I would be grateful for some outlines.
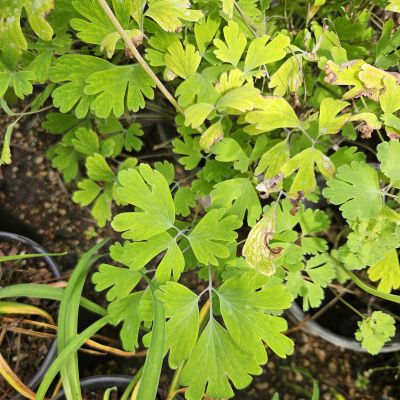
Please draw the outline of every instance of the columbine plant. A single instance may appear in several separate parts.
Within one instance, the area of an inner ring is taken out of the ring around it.
[[[400,75],[387,69],[397,66],[400,29],[393,33],[394,13],[400,11],[399,0],[316,2],[220,0],[189,2],[185,0],[112,0],[79,0],[36,3],[26,0],[15,5],[9,0],[2,3],[0,24],[1,54],[0,93],[4,110],[14,116],[7,104],[32,92],[32,83],[47,84],[31,105],[35,113],[51,96],[60,113],[49,113],[43,127],[62,138],[46,155],[63,174],[65,181],[77,183],[74,201],[90,207],[100,226],[110,222],[126,241],[111,247],[111,257],[123,267],[102,264],[93,278],[97,290],[108,289],[108,323],[123,323],[121,336],[125,350],[134,352],[139,346],[138,335],[141,325],[153,328],[142,340],[149,349],[137,399],[154,399],[162,363],[167,352],[170,368],[178,368],[174,382],[188,387],[185,395],[188,400],[200,400],[204,393],[217,400],[234,396],[232,386],[244,388],[267,361],[266,346],[283,358],[293,352],[293,342],[283,334],[288,325],[280,315],[296,297],[302,297],[304,310],[321,305],[327,285],[337,278],[342,283],[350,279],[371,294],[399,302],[389,291],[400,288],[399,243],[400,121]],[[176,179],[174,165],[166,161],[151,166],[125,154],[142,149],[140,119],[142,107],[174,119],[181,137],[171,142],[188,178]],[[379,311],[361,317],[356,337],[374,355],[394,334],[394,318]],[[321,197],[320,174],[328,184],[321,194],[342,212],[344,227],[338,232],[327,212],[303,207],[302,200],[317,202]],[[198,276],[209,283],[200,296],[178,282],[182,273],[199,267]],[[10,145],[13,123],[6,132],[1,163],[11,163]],[[365,284],[351,270],[366,269],[372,282],[380,281],[377,290]],[[64,338],[60,358],[80,345],[73,335]],[[236,231],[244,225],[251,228],[243,247],[238,247]],[[112,215],[112,203],[135,206],[134,211]],[[74,389],[77,378],[62,369],[63,385]],[[199,199],[210,194],[211,206],[199,217]],[[205,295],[210,299],[199,318],[199,301]],[[146,266],[161,253],[154,275]],[[142,278],[149,282],[146,291],[134,290]],[[366,163],[367,159],[381,162],[378,171]],[[37,399],[43,398],[49,379],[39,389]],[[68,395],[79,399],[79,390],[68,390]],[[21,11],[28,19],[20,28]],[[165,96],[172,108],[157,99]]]

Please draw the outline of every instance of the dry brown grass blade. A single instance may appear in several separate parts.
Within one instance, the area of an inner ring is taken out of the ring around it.
[[[35,400],[36,394],[26,386],[22,383],[18,377],[12,370],[1,354],[0,355],[0,373],[11,386],[17,391],[25,397],[31,400]],[[45,400],[49,400],[46,397]]]

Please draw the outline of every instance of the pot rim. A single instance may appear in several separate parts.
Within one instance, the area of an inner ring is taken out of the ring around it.
[[[368,353],[366,349],[362,348],[361,342],[357,341],[355,338],[351,338],[340,335],[333,332],[314,321],[307,321],[302,328],[304,330],[312,335],[320,337],[328,342],[343,348],[359,352]],[[292,321],[296,323],[299,323],[305,319],[306,315],[294,299],[289,309],[285,310],[285,312]],[[388,342],[381,348],[380,353],[386,353],[398,351],[400,350],[400,333],[398,333]]]
[[[32,390],[36,389],[40,384],[51,365],[57,357],[57,341],[55,338],[51,343],[47,353],[36,372],[26,385],[26,386]],[[36,242],[26,237],[17,234],[5,232],[0,232],[0,241],[19,242],[31,249],[37,254],[45,254],[49,252]],[[55,277],[58,278],[62,276],[62,273],[56,261],[50,256],[44,256],[43,258]],[[22,399],[23,397],[21,394],[17,393],[13,396]]]
[[[126,375],[111,374],[109,375],[98,375],[84,378],[80,380],[80,385],[81,389],[103,389],[105,390],[116,385],[118,389],[126,389],[131,382],[134,376]],[[65,400],[64,394],[64,390],[60,390],[60,392],[51,400]],[[174,400],[184,400],[180,395],[176,395]]]

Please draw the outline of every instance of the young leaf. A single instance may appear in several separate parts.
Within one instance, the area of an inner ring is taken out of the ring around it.
[[[365,154],[361,152],[355,152],[357,151],[357,147],[349,147],[345,146],[340,148],[340,149],[330,156],[331,161],[334,163],[336,170],[343,165],[347,164],[351,164],[352,161],[365,161]]]
[[[32,63],[29,64],[27,71],[33,72],[36,76],[38,82],[42,84],[46,82],[48,78],[48,74],[49,70],[53,57],[53,53],[50,51],[45,51],[34,59]]]
[[[160,162],[156,162],[154,166],[156,170],[160,172],[164,177],[169,185],[174,181],[175,172],[174,167],[174,165],[169,162],[165,160],[164,159],[164,163]]]
[[[376,54],[375,65],[379,68],[386,70],[388,67],[395,66],[400,58],[400,55],[398,51],[392,52],[392,51],[397,49],[400,44],[400,33],[398,29],[391,38],[391,35],[393,29],[394,23],[393,19],[389,19],[384,23],[382,31],[382,35],[377,44],[376,49]],[[394,11],[390,5],[386,9]]]
[[[224,137],[224,133],[221,121],[218,121],[210,126],[202,135],[199,141],[199,145],[204,151],[209,152],[212,146]]]
[[[242,352],[237,346],[227,331],[212,317],[195,346],[189,360],[182,371],[180,381],[183,386],[190,386],[185,394],[186,399],[191,400],[197,400],[201,398],[204,392],[210,397],[219,399],[233,397],[234,394],[228,381],[228,377],[238,389],[244,388],[250,384],[252,378],[247,374],[261,374],[261,369],[257,364],[254,358]],[[204,390],[207,384],[207,391]]]
[[[348,120],[350,116],[349,114],[342,115],[338,117],[336,117],[339,112],[349,105],[349,103],[331,98],[325,98],[321,103],[320,107],[319,126],[319,135],[328,134],[335,134],[341,130],[344,125]]]
[[[185,126],[192,125],[192,128],[196,128],[203,124],[204,121],[215,108],[214,106],[206,103],[198,103],[188,107],[185,111]]]
[[[76,203],[81,203],[82,206],[87,206],[94,201],[99,194],[101,192],[102,188],[90,179],[84,179],[78,183],[78,187],[82,190],[75,191],[73,197],[73,201]]]
[[[380,280],[377,290],[389,293],[394,289],[395,290],[400,287],[400,267],[396,249],[393,249],[385,254],[384,258],[377,263],[371,266],[368,270],[368,275],[371,281],[376,281]]]
[[[95,285],[95,291],[101,291],[110,287],[113,286],[107,293],[106,297],[109,302],[113,301],[114,299],[121,300],[127,297],[140,281],[142,277],[141,273],[138,271],[133,271],[129,269],[115,267],[105,264],[101,264],[99,267],[98,272],[94,273],[92,277],[92,281]]]
[[[184,286],[174,282],[167,282],[166,286],[162,286],[156,293],[156,297],[164,303],[167,318],[170,318],[166,324],[166,337],[165,350],[170,349],[169,364],[172,368],[177,368],[181,360],[188,360],[198,338],[199,315],[198,304],[198,296]]]
[[[78,170],[78,154],[74,148],[70,147],[66,147],[59,145],[56,150],[57,157],[53,158],[52,166],[61,170],[62,170],[66,184],[76,177]]]
[[[213,181],[217,182],[217,183],[222,181],[223,177],[227,178],[231,175],[233,171],[230,164],[222,162],[216,160],[208,159],[204,168],[202,172],[204,179],[210,182]]]
[[[260,108],[262,110],[249,112],[246,116],[246,121],[252,124],[256,124],[256,128],[266,132],[274,130],[278,128],[297,128],[301,127],[300,123],[291,106],[280,96],[266,96],[258,103],[260,104],[255,103],[256,108]]]
[[[362,342],[362,348],[367,349],[370,354],[375,355],[379,353],[384,344],[391,340],[389,339],[395,335],[395,321],[393,317],[380,311],[374,311],[370,317],[366,318],[359,322],[358,321],[359,330],[356,331],[355,336],[357,340]]]
[[[328,254],[324,253],[311,258],[307,262],[305,270],[315,284],[321,287],[325,288],[328,284],[332,282],[336,275],[334,265],[330,260]]]
[[[78,103],[75,111],[78,118],[85,118],[93,98],[84,93],[84,89],[86,85],[86,79],[93,73],[106,70],[113,68],[113,65],[107,61],[97,57],[81,55],[65,55],[56,59],[56,65],[49,68],[49,80],[57,83],[62,82],[71,81],[71,83],[65,83],[54,90],[52,94],[54,107],[59,107],[61,112],[65,113],[69,111]]]
[[[180,41],[179,41],[171,44],[168,48],[169,54],[166,54],[164,58],[166,67],[177,75],[184,79],[187,79],[195,73],[200,63],[201,58],[198,52],[195,52],[195,47],[190,44],[186,45],[185,52]]]
[[[320,151],[314,148],[308,148],[286,162],[281,170],[285,177],[290,176],[294,171],[298,169],[297,175],[294,179],[290,189],[290,192],[294,193],[300,191],[308,191],[313,192],[316,186],[316,182],[314,172],[314,163],[317,165],[318,169],[324,177],[324,178],[328,180],[332,178],[335,172],[335,167],[331,160]]]
[[[175,94],[179,97],[178,102],[181,106],[185,107],[189,105],[197,94],[197,103],[207,103],[213,105],[219,97],[218,93],[212,84],[215,81],[213,77],[208,75],[206,69],[200,73],[196,73],[182,83],[176,90]]]
[[[226,326],[232,338],[241,350],[250,355],[254,356],[258,364],[265,364],[267,360],[267,355],[261,340],[267,343],[271,349],[281,357],[285,358],[287,354],[292,354],[294,344],[290,339],[280,333],[288,328],[284,319],[263,314],[265,309],[285,309],[290,307],[293,297],[285,291],[285,287],[281,285],[257,291],[268,281],[268,277],[261,275],[255,269],[250,271],[227,280],[219,289],[217,293],[220,301],[221,312]]]
[[[246,172],[251,161],[250,157],[245,153],[243,149],[237,141],[231,138],[225,138],[213,145],[212,152],[214,154],[216,154],[216,160],[223,162],[231,162],[235,161],[234,166],[235,170],[239,170],[243,173]]]
[[[290,157],[288,145],[286,140],[283,140],[271,148],[262,156],[256,169],[254,174],[257,176],[264,172],[264,179],[267,179],[276,176],[280,171],[282,167]]]
[[[71,27],[77,31],[78,31],[77,36],[87,43],[98,44],[108,35],[116,31],[114,26],[104,11],[99,2],[91,0],[74,0],[72,4],[73,6],[85,19],[77,18],[72,19],[70,22]],[[126,1],[122,1],[116,4],[126,4]]]
[[[381,164],[381,169],[384,174],[393,182],[400,180],[400,144],[399,140],[391,140],[390,142],[386,142],[380,143],[377,147],[378,152],[377,157]]]
[[[98,221],[98,225],[101,227],[105,227],[106,221],[111,221],[112,216],[108,197],[106,192],[102,194],[101,194],[96,201],[92,209],[92,213],[94,218]]]
[[[261,66],[267,64],[283,59],[286,55],[284,48],[290,44],[290,40],[289,37],[280,34],[266,45],[269,38],[267,35],[262,36],[257,38],[252,41],[248,49],[246,56],[244,68],[244,74],[249,77],[258,72],[256,69]]]
[[[122,321],[124,321],[123,326],[120,332],[120,335],[124,349],[127,351],[135,352],[136,348],[138,348],[138,338],[139,328],[141,320],[138,313],[138,310],[140,302],[143,298],[145,291],[134,293],[120,300],[113,301],[109,306],[108,309],[110,321],[113,325],[117,325]]]
[[[153,19],[157,22],[158,25],[166,31],[173,32],[179,30],[182,26],[180,19],[193,22],[197,21],[203,17],[202,12],[197,10],[189,10],[190,4],[187,0],[164,0],[163,1],[153,2],[145,13],[144,15]]]
[[[275,266],[273,261],[281,257],[284,249],[281,247],[271,248],[268,240],[272,239],[275,233],[275,209],[273,206],[251,230],[248,236],[242,251],[242,253],[250,267],[258,269],[259,272],[264,275],[269,276],[273,275],[275,271]]]
[[[247,209],[247,221],[248,225],[253,226],[259,218],[262,211],[259,199],[252,183],[247,178],[239,178],[235,179],[229,179],[215,185],[211,195],[212,204],[214,208],[223,208],[227,209],[226,215],[236,215],[239,220],[243,221],[245,213]]]
[[[174,140],[172,143],[174,147],[173,152],[179,154],[183,155],[186,157],[181,157],[179,161],[183,165],[184,165],[186,170],[191,170],[195,168],[203,157],[202,158],[201,149],[199,145],[199,138],[197,137],[193,138],[188,135],[183,136],[184,142],[178,139]]]
[[[301,78],[299,74],[299,63],[294,56],[287,59],[284,63],[271,77],[270,81],[268,85],[269,88],[274,88],[273,95],[284,96],[287,92],[291,93],[296,91],[297,88],[301,87],[302,83]],[[301,60],[301,57],[297,56],[297,58]]]
[[[91,130],[88,130],[84,128],[79,128],[75,134],[77,139],[72,139],[72,143],[77,151],[85,155],[92,156],[99,152],[99,140],[97,134]]]
[[[95,181],[100,181],[111,182],[115,180],[115,176],[111,169],[102,155],[98,154],[93,155],[95,156],[88,157],[86,162],[86,166],[88,173],[89,178]]]
[[[119,40],[121,40],[121,36],[119,32],[114,32],[109,34],[102,39],[100,43],[100,49],[101,53],[105,48],[107,55],[107,57],[111,59],[114,54],[116,45]],[[135,46],[142,44],[143,38],[143,34],[140,30],[136,29],[130,30],[125,30],[125,32],[128,37]]]
[[[128,231],[121,235],[128,239],[143,240],[148,239],[165,231],[173,226],[175,219],[175,210],[168,183],[160,172],[152,170],[147,164],[140,164],[140,173],[133,169],[122,171],[118,174],[118,179],[122,187],[118,188],[117,193],[121,200],[141,208],[145,212],[121,213],[116,216],[111,224],[117,232]],[[153,187],[151,192],[143,179]]]
[[[383,80],[386,89],[385,89],[384,93],[379,96],[379,100],[382,110],[386,113],[393,113],[400,109],[400,90],[397,85],[394,77],[390,76],[386,76]]]
[[[247,42],[245,35],[241,32],[239,36],[239,29],[237,23],[232,21],[229,21],[227,26],[223,29],[226,44],[219,39],[214,39],[214,45],[219,49],[214,51],[217,58],[224,62],[230,63],[236,67],[241,57],[246,46]]]
[[[218,102],[216,106],[219,111],[224,111],[228,113],[226,109],[231,108],[244,112],[254,109],[254,105],[251,99],[259,95],[260,93],[258,89],[246,86],[242,87],[236,88],[225,94]]]
[[[156,85],[142,67],[138,64],[133,65],[115,67],[112,69],[93,73],[86,79],[87,85],[84,90],[86,95],[92,95],[99,94],[90,106],[95,112],[98,117],[107,118],[113,110],[115,117],[120,117],[125,111],[124,103],[126,94],[126,102],[128,109],[135,112],[144,107],[145,103],[143,95],[152,100],[154,96],[153,88]]]
[[[219,209],[217,210],[213,210],[205,215],[188,237],[194,253],[199,262],[206,264],[219,265],[218,260],[214,257],[225,258],[229,257],[230,252],[226,246],[217,242],[229,242],[233,241],[237,238],[237,234],[234,231],[242,226],[242,222],[236,219],[238,218],[232,215],[222,219],[225,213],[226,209]]]
[[[330,222],[326,213],[322,211],[318,210],[313,210],[309,208],[301,211],[299,221],[303,236],[309,234],[323,231],[329,228]]]
[[[214,37],[220,25],[221,21],[218,12],[209,13],[206,22],[206,17],[203,17],[199,22],[194,25],[194,32],[197,45],[201,56],[203,56],[208,46]]]
[[[174,199],[175,211],[177,215],[182,215],[184,218],[190,214],[190,208],[196,207],[196,198],[197,198],[196,194],[191,191],[190,188],[184,187],[180,187],[175,194]]]
[[[380,192],[377,171],[373,168],[364,162],[353,161],[350,166],[345,164],[339,168],[335,177],[331,180],[327,182],[328,188],[323,190],[324,197],[328,198],[332,204],[341,205],[340,209],[343,213],[343,217],[347,219],[354,219],[358,218],[363,219],[376,216],[379,212],[382,206],[381,194]]]

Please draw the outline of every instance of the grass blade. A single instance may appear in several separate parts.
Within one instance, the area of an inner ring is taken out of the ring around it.
[[[90,326],[85,330],[68,345],[57,358],[51,366],[47,372],[39,388],[36,396],[36,400],[43,400],[45,395],[51,384],[53,380],[62,367],[76,352],[85,342],[89,338],[93,335],[109,322],[109,316],[100,319]]]
[[[0,314],[11,314],[36,315],[41,316],[48,320],[53,326],[55,323],[50,315],[45,311],[37,307],[31,305],[14,302],[9,302],[3,301],[5,302],[0,302]]]
[[[58,343],[58,355],[76,338],[79,308],[79,302],[85,281],[90,268],[96,260],[103,256],[102,255],[93,257],[96,252],[109,241],[109,238],[105,239],[85,253],[77,265],[69,280],[61,301],[58,322],[58,331],[57,335]],[[78,357],[76,352],[62,367],[60,372],[66,398],[69,400],[80,400],[81,396],[79,380]]]
[[[22,255],[8,256],[0,257],[0,262],[5,262],[23,259],[38,257],[51,256],[62,256],[68,254],[68,252],[64,252],[62,253],[55,253],[35,254],[28,254]]]
[[[156,286],[152,281],[148,281],[151,290],[154,308],[154,320],[152,334],[150,343],[144,367],[143,374],[140,384],[136,400],[154,400],[156,396],[160,377],[162,364],[164,356],[165,332],[165,312],[163,303],[156,298],[154,294],[156,290]]]
[[[63,297],[64,293],[64,289],[38,284],[20,284],[7,287],[0,289],[0,298],[21,297],[29,297],[45,299],[57,300],[61,301]],[[103,316],[107,316],[108,314],[107,310],[85,298],[81,296],[80,301],[80,305],[90,311],[99,315]]]

